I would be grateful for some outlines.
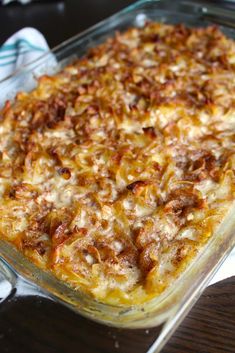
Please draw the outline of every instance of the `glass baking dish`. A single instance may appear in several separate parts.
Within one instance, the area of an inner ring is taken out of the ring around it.
[[[147,353],[159,352],[168,339],[194,304],[216,271],[228,255],[235,244],[235,234],[234,230],[235,222],[234,212],[235,208],[234,204],[218,229],[198,255],[174,283],[159,296],[144,304],[129,307],[104,304],[97,301],[81,292],[73,290],[50,274],[39,269],[8,243],[0,239],[0,271],[2,275],[0,282],[0,295],[3,288],[9,288],[3,297],[2,301],[12,295],[32,295],[43,296],[61,303],[78,313],[86,317],[105,324],[124,328],[146,328],[163,324],[161,333]],[[94,46],[103,41],[117,31],[121,31],[133,26],[142,27],[147,19],[167,23],[183,23],[189,26],[205,26],[209,24],[219,24],[226,35],[235,38],[235,12],[227,11],[213,5],[196,4],[189,1],[147,0],[141,0],[80,34],[63,43],[34,62],[26,66],[0,83],[0,105],[8,99],[12,99],[16,93],[23,90],[28,91],[35,87],[37,77],[43,74],[52,74],[59,70],[67,64],[86,53],[87,49]]]

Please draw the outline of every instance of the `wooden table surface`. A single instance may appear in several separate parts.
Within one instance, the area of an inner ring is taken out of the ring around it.
[[[79,316],[62,306],[41,298],[29,297],[9,301],[0,307],[0,353],[110,353],[114,352],[125,353],[145,353],[156,337],[158,329],[124,331],[107,327],[94,323]],[[206,290],[190,313],[178,329],[161,353],[235,353],[235,276],[210,287]],[[65,2],[45,1],[45,3],[35,3],[24,7],[15,5],[6,7],[0,7],[0,44],[9,36],[17,30],[26,26],[33,26],[40,30],[46,37],[50,46],[55,45],[104,18],[134,1],[128,0],[68,0]]]
[[[120,353],[146,353],[148,348],[154,341],[158,333],[158,328],[147,330],[121,330],[100,325],[83,318],[61,305],[45,299],[31,297],[33,298],[22,298],[8,302],[0,308],[0,353],[7,353]],[[235,353],[235,276],[210,287],[206,290],[197,303],[162,351],[162,353]]]

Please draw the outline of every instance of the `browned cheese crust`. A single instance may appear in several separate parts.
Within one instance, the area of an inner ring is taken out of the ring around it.
[[[124,33],[118,33],[54,76],[44,76],[39,79],[36,89],[29,93],[19,93],[14,102],[7,102],[0,114],[0,236],[12,243],[28,258],[43,270],[50,271],[57,277],[77,290],[81,290],[103,302],[120,304],[140,303],[158,295],[178,277],[213,233],[223,219],[234,199],[235,135],[235,44],[216,27],[196,28],[149,23],[140,29],[131,28]]]

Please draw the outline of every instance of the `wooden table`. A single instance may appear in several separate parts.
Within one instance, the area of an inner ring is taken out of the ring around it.
[[[156,338],[159,329],[141,330],[120,330],[100,325],[85,319],[74,313],[60,304],[56,304],[45,299],[22,298],[6,303],[0,310],[0,353],[7,353],[120,353],[146,353],[147,349]],[[161,353],[235,353],[235,276],[208,288],[201,297],[198,302]]]
[[[156,337],[158,329],[145,330],[123,331],[96,324],[77,315],[60,305],[41,298],[22,298],[10,301],[0,308],[0,353],[110,353],[114,352],[123,353],[145,353]],[[208,288],[162,352],[167,353],[235,353],[235,276]],[[50,46],[55,45],[93,24],[121,8],[133,2],[129,0],[67,0],[66,3],[49,1],[45,4],[37,3],[24,7],[15,5],[0,9],[0,44],[15,31],[26,26],[32,26],[38,28],[46,37]]]

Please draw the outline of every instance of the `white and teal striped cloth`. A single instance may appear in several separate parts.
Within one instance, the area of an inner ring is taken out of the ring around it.
[[[8,76],[21,66],[34,60],[40,56],[46,51],[48,51],[49,48],[45,39],[40,32],[33,28],[24,28],[16,33],[6,41],[0,49],[0,81]],[[221,267],[212,280],[210,284],[217,282],[221,280],[235,275],[235,248],[233,251]]]
[[[25,28],[19,31],[10,37],[0,48],[0,81],[5,78],[11,74],[17,69],[22,66],[36,59],[49,49],[48,45],[45,39],[41,33],[37,30],[29,27],[30,28]]]

